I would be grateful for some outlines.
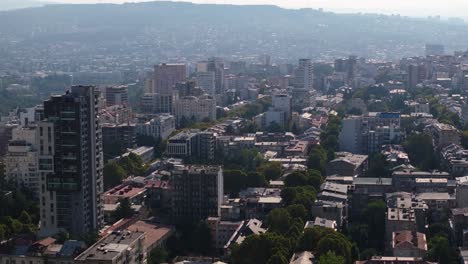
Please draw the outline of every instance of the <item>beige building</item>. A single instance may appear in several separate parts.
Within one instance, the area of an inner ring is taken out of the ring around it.
[[[162,63],[164,64],[155,65],[154,70],[154,80],[153,78],[154,91],[159,94],[172,94],[175,84],[179,82],[183,82],[187,77],[187,68],[185,64],[170,64]]]
[[[180,98],[175,104],[176,105],[175,110],[176,120],[180,123],[181,119],[184,118],[188,120],[192,120],[196,122],[199,122],[203,120],[216,120],[216,100],[211,96],[205,95],[198,97],[192,96],[188,96]]]
[[[425,127],[424,129],[425,133],[429,134],[432,138],[434,147],[439,149],[447,146],[450,144],[460,144],[461,142],[460,133],[458,129],[451,125],[436,122]]]
[[[36,140],[36,127],[22,127],[16,128],[12,131],[12,140],[8,143],[7,152],[4,158],[5,170],[5,176],[7,180],[13,182],[18,186],[22,186],[30,189],[37,195],[39,191],[38,156]]]

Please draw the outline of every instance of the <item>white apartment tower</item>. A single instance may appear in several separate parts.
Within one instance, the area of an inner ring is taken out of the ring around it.
[[[304,88],[310,91],[313,90],[313,64],[311,60],[312,59],[300,59],[299,62],[298,68],[296,69],[295,76],[295,87],[298,88]]]

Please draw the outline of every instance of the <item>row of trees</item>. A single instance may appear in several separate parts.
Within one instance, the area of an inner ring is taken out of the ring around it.
[[[6,194],[0,194],[0,240],[2,240],[18,234],[31,234],[37,231],[37,224],[39,221],[39,209],[37,201],[28,190],[14,189],[10,195]]]
[[[107,163],[104,167],[104,188],[109,189],[114,187],[122,183],[123,179],[129,175],[144,175],[147,170],[147,166],[143,162],[140,157],[133,153],[130,153],[128,156],[120,158],[118,161],[111,161]]]
[[[264,234],[248,236],[241,245],[237,245],[232,248],[231,260],[233,264],[241,263],[243,264],[258,263],[287,264],[290,257],[294,252],[307,251],[312,251],[319,259],[319,264],[346,263],[352,263],[352,244],[344,235],[331,229],[318,227],[303,229],[304,223],[303,217],[305,216],[306,210],[302,205],[285,208],[275,209],[267,215],[268,232]]]
[[[246,163],[254,162],[249,166],[245,166],[246,170],[238,169],[228,169],[223,172],[224,176],[224,192],[229,195],[233,197],[237,197],[240,191],[248,187],[263,187],[267,186],[270,180],[275,180],[281,177],[282,173],[282,168],[280,163],[276,162],[267,162],[263,160],[258,164],[255,160],[251,160],[245,159]],[[249,169],[249,171],[245,171]]]

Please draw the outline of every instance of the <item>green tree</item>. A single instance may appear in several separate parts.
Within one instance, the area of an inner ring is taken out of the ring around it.
[[[368,227],[368,237],[369,245],[372,245],[378,249],[378,250],[383,251],[385,246],[385,241],[381,238],[385,236],[385,226],[386,204],[382,201],[373,201],[368,204],[366,208],[363,212],[361,222],[366,223]]]
[[[299,171],[294,171],[286,177],[284,181],[285,185],[286,186],[291,187],[304,186],[308,184],[308,180],[305,172]]]
[[[383,177],[381,178],[389,177],[389,167],[386,161],[384,156],[381,154],[371,154],[369,157],[369,168],[366,174],[367,177],[371,177],[378,178]]]
[[[257,173],[262,174],[264,178],[268,181],[273,180],[275,180],[281,177],[282,171],[282,166],[280,162],[265,162],[257,168]]]
[[[239,191],[246,187],[247,187],[247,174],[244,172],[240,170],[227,170],[223,172],[224,182],[224,192],[231,195],[232,197],[236,197],[239,193]]]
[[[247,187],[263,187],[267,186],[267,183],[263,175],[256,172],[250,172],[249,174],[248,172],[247,180],[246,185],[247,183]]]
[[[118,185],[122,183],[122,180],[126,177],[127,173],[126,172],[120,165],[113,161],[111,161],[104,166],[103,175],[104,173],[104,185],[105,189],[109,189]]]
[[[206,255],[210,253],[211,249],[212,239],[210,229],[208,225],[205,221],[200,221],[195,227],[193,233],[191,233],[189,241],[190,241],[190,247],[195,253]]]
[[[7,226],[2,224],[0,224],[0,241],[2,241],[6,239],[7,237]]]
[[[316,196],[316,194],[315,189],[311,186],[303,186],[299,187],[286,187],[282,189],[281,196],[282,198],[284,203],[288,206],[292,204],[302,204],[306,209],[310,208],[315,200]]]
[[[314,148],[313,148],[310,153],[308,158],[308,162],[307,164],[309,169],[313,169],[317,170],[321,172],[324,172],[326,167],[327,161],[327,152],[322,146],[318,146]]]
[[[276,122],[274,121],[270,123],[266,129],[266,131],[270,132],[271,133],[282,132],[283,130],[283,128]]]
[[[251,264],[268,263],[268,262],[272,256],[279,252],[290,252],[290,241],[286,238],[278,234],[269,232],[259,235],[253,235],[249,236],[243,241],[241,245],[232,248],[232,252],[231,259],[233,264]]]
[[[96,231],[91,231],[81,236],[81,238],[80,238],[88,247],[94,244],[99,240],[100,236],[98,232]]]
[[[287,210],[283,208],[276,208],[271,211],[267,216],[266,220],[269,228],[269,231],[274,232],[276,232],[280,234],[284,234],[289,230],[291,221],[292,220],[288,210]]]
[[[135,213],[134,209],[131,207],[131,203],[129,199],[130,198],[119,199],[119,205],[118,205],[116,210],[113,214],[114,218],[118,219],[127,218],[128,218],[134,215]]]
[[[429,260],[432,261],[439,263],[457,263],[456,260],[456,252],[450,248],[450,245],[448,240],[445,236],[439,235],[436,236],[429,240],[428,247],[429,249],[427,255]]]
[[[69,233],[63,230],[62,230],[56,235],[57,243],[58,243],[62,244],[69,239],[70,239],[70,237]]]
[[[151,251],[149,255],[147,263],[150,264],[159,264],[164,263],[167,261],[168,257],[168,252],[162,247],[157,247]]]
[[[297,191],[296,188],[292,187],[286,187],[282,189],[281,194],[282,200],[284,204],[289,205],[293,204],[294,200],[295,200],[297,195]]]
[[[352,257],[351,250],[352,246],[349,240],[341,234],[337,232],[332,233],[328,234],[323,237],[318,241],[317,246],[317,253],[319,257],[326,254],[330,251],[334,252],[335,254],[344,258],[346,263],[352,263]]]
[[[294,204],[287,207],[288,212],[292,218],[299,218],[303,220],[301,221],[307,221],[308,217],[308,210],[301,204]]]
[[[287,264],[289,263],[285,256],[283,254],[277,253],[276,254],[270,257],[267,263],[268,264]]]
[[[415,166],[422,170],[429,170],[434,169],[437,167],[433,152],[432,140],[430,136],[425,134],[419,134],[413,133],[407,138],[403,144],[404,147],[409,156],[410,159]]]
[[[300,251],[315,251],[317,247],[317,245],[321,238],[335,231],[331,230],[333,229],[329,229],[315,226],[314,227],[305,229],[300,239],[299,240],[297,248]]]
[[[30,215],[26,211],[22,211],[21,214],[18,219],[20,222],[27,225],[27,224],[31,224],[32,223],[32,219]]]
[[[343,264],[345,263],[345,259],[341,256],[337,256],[333,251],[328,251],[327,253],[321,256],[320,256],[318,264]]]
[[[308,185],[312,186],[313,187],[317,190],[319,190],[322,183],[323,183],[323,179],[319,170],[309,169],[307,172],[307,178]]]

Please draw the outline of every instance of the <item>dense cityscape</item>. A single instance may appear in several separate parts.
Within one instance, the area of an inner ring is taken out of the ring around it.
[[[461,41],[440,40],[440,30],[432,40],[417,36],[383,43],[372,34],[327,48],[334,35],[325,41],[293,43],[306,36],[294,36],[295,30],[278,35],[269,27],[236,43],[234,29],[214,24],[212,28],[198,27],[204,23],[197,19],[183,32],[167,23],[159,28],[150,27],[121,39],[115,32],[131,32],[131,28],[114,28],[100,24],[110,34],[102,36],[79,23],[47,25],[51,19],[67,9],[88,10],[94,5],[52,5],[0,12],[0,21],[11,21],[11,25],[0,24],[0,242],[0,264],[135,264],[139,263],[236,264],[393,264],[468,263],[468,47]],[[339,15],[319,10],[302,10],[327,21],[335,16],[343,21],[354,19],[407,22],[411,25],[401,31],[434,25],[434,31],[444,29],[451,38],[468,31],[464,21],[433,18],[423,20],[377,15]],[[214,14],[224,8],[180,3],[172,8],[186,8],[184,22],[198,16],[186,10],[206,8]],[[169,8],[170,2],[127,5],[134,12],[149,8]],[[54,13],[29,32],[27,24],[46,11]],[[336,24],[310,34],[322,34]],[[105,12],[127,6],[116,5]],[[32,20],[17,22],[26,15]],[[83,36],[94,37],[78,41]]]

